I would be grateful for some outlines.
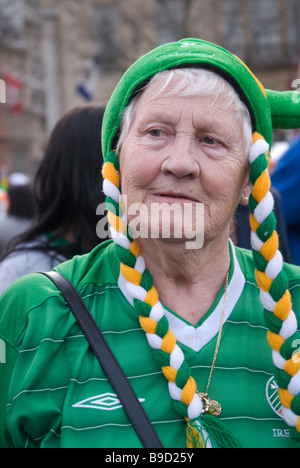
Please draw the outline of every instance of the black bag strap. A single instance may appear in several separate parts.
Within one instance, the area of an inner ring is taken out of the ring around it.
[[[128,380],[104,337],[80,296],[74,287],[64,276],[57,272],[53,271],[49,272],[39,272],[50,278],[62,294],[75,317],[102,367],[106,375],[110,381],[118,397],[134,427],[142,443],[145,448],[163,448],[160,441]]]

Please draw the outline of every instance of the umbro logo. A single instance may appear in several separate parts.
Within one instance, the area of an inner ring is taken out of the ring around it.
[[[116,394],[110,393],[105,393],[105,394],[94,396],[81,401],[71,406],[77,408],[93,408],[99,410],[110,411],[116,410],[122,408],[122,404]],[[144,402],[146,399],[139,399],[140,402]]]

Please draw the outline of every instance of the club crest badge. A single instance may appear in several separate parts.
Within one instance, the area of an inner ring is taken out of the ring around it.
[[[271,377],[267,383],[266,388],[266,394],[268,402],[270,405],[272,409],[279,417],[283,418],[282,411],[282,404],[279,397],[278,390],[278,384],[274,377],[275,376]]]

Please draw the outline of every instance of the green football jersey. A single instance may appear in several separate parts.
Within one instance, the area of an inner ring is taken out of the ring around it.
[[[53,283],[43,275],[34,274],[23,278],[9,288],[0,299],[0,349],[2,353],[0,368],[0,447],[66,447],[138,448],[142,445],[120,402],[75,319]],[[243,447],[295,447],[296,443],[281,415],[281,408],[274,372],[271,349],[267,342],[263,308],[259,299],[259,290],[255,281],[251,252],[235,248],[230,244],[231,264],[224,326],[218,355],[209,390],[210,397],[222,404],[221,421],[232,431]],[[74,258],[56,268],[74,284],[103,333],[123,369],[165,448],[186,448],[186,423],[175,410],[168,389],[168,383],[152,356],[152,352],[139,322],[139,318],[127,295],[114,244],[109,240],[84,256]],[[224,289],[196,327],[185,321],[174,311],[165,308],[170,327],[185,355],[200,392],[205,392],[214,355],[222,310]],[[285,264],[295,315],[300,315],[300,268]]]

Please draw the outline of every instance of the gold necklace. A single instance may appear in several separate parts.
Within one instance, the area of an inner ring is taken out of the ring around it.
[[[222,312],[220,324],[217,341],[212,364],[208,381],[206,392],[204,393],[197,392],[199,396],[202,400],[203,406],[202,414],[206,414],[218,417],[221,413],[221,404],[214,400],[209,400],[208,393],[215,365],[219,350],[222,333],[224,323],[224,319],[226,306],[228,285],[229,275],[229,270],[226,276],[224,290],[224,296]]]

